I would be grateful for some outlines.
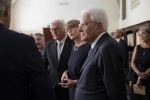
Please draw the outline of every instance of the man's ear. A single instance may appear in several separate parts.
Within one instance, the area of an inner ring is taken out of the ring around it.
[[[10,5],[6,5],[5,7],[5,11],[4,14],[6,17],[10,16]]]
[[[98,24],[97,22],[97,26],[98,32],[104,31],[103,30],[103,25],[100,21]]]
[[[97,23],[98,28],[102,28],[103,26],[101,22]]]

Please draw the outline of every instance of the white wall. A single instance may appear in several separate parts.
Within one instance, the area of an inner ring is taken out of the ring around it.
[[[138,23],[148,20],[150,20],[150,11],[149,13],[150,5],[150,0],[139,0],[140,2],[140,4],[135,8],[131,10],[131,0],[126,0],[127,2],[127,15],[125,20],[120,19],[122,18],[122,16],[120,17],[119,24],[119,28],[122,28],[137,24]],[[121,10],[120,8],[120,12],[121,14]],[[121,6],[122,8],[122,5]]]
[[[108,14],[109,22],[110,23],[108,32],[110,32],[119,27],[119,10],[114,1],[115,0],[68,0],[71,2],[67,5],[60,5],[55,1],[57,0],[19,0],[13,5],[12,10],[12,16],[11,29],[27,34],[38,32],[41,32],[42,34],[42,29],[43,27],[47,27],[52,20],[61,18],[65,20],[66,21],[73,19],[80,19],[80,13],[83,9],[91,7],[100,7],[106,10],[107,14]]]

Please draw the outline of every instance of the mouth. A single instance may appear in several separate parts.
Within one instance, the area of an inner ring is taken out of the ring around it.
[[[86,34],[81,33],[81,36],[84,36]]]
[[[39,46],[41,44],[37,43],[35,44]]]
[[[59,35],[54,34],[53,36],[57,37]]]

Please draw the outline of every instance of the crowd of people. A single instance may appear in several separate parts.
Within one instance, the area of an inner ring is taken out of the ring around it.
[[[128,67],[128,55],[129,53],[127,43],[122,38],[122,30],[117,29],[113,32],[113,36],[110,36],[108,32],[107,33],[109,23],[106,12],[101,8],[94,8],[86,9],[81,12],[81,16],[80,21],[76,19],[69,20],[66,24],[63,19],[57,19],[50,22],[50,31],[52,35],[53,39],[45,43],[45,37],[40,33],[35,33],[30,36],[13,31],[9,29],[11,17],[11,0],[0,0],[0,42],[1,52],[0,57],[1,61],[0,66],[0,80],[1,78],[0,86],[1,100],[150,100],[150,41],[150,29],[145,27],[141,28],[137,32],[142,43],[136,46],[133,52],[132,59],[131,63],[132,71],[130,75],[132,83],[129,93],[129,98],[127,95],[127,89],[125,83],[126,76],[125,71]],[[134,89],[134,85],[137,85],[137,87],[146,86],[145,95],[135,93]]]

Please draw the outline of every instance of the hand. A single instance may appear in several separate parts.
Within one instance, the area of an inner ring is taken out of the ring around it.
[[[149,77],[143,72],[141,72],[138,74],[139,76],[142,80],[145,80]]]
[[[64,82],[64,81],[68,79],[68,70],[66,71],[62,74],[61,81],[63,84]]]
[[[76,86],[77,80],[76,80],[66,79],[68,80],[63,80],[66,82],[58,83],[64,88],[69,88],[75,86]]]
[[[136,83],[136,84],[139,88],[141,85],[141,81],[140,77],[139,77]]]
[[[147,69],[145,73],[149,78],[150,74],[150,68],[148,70]]]

